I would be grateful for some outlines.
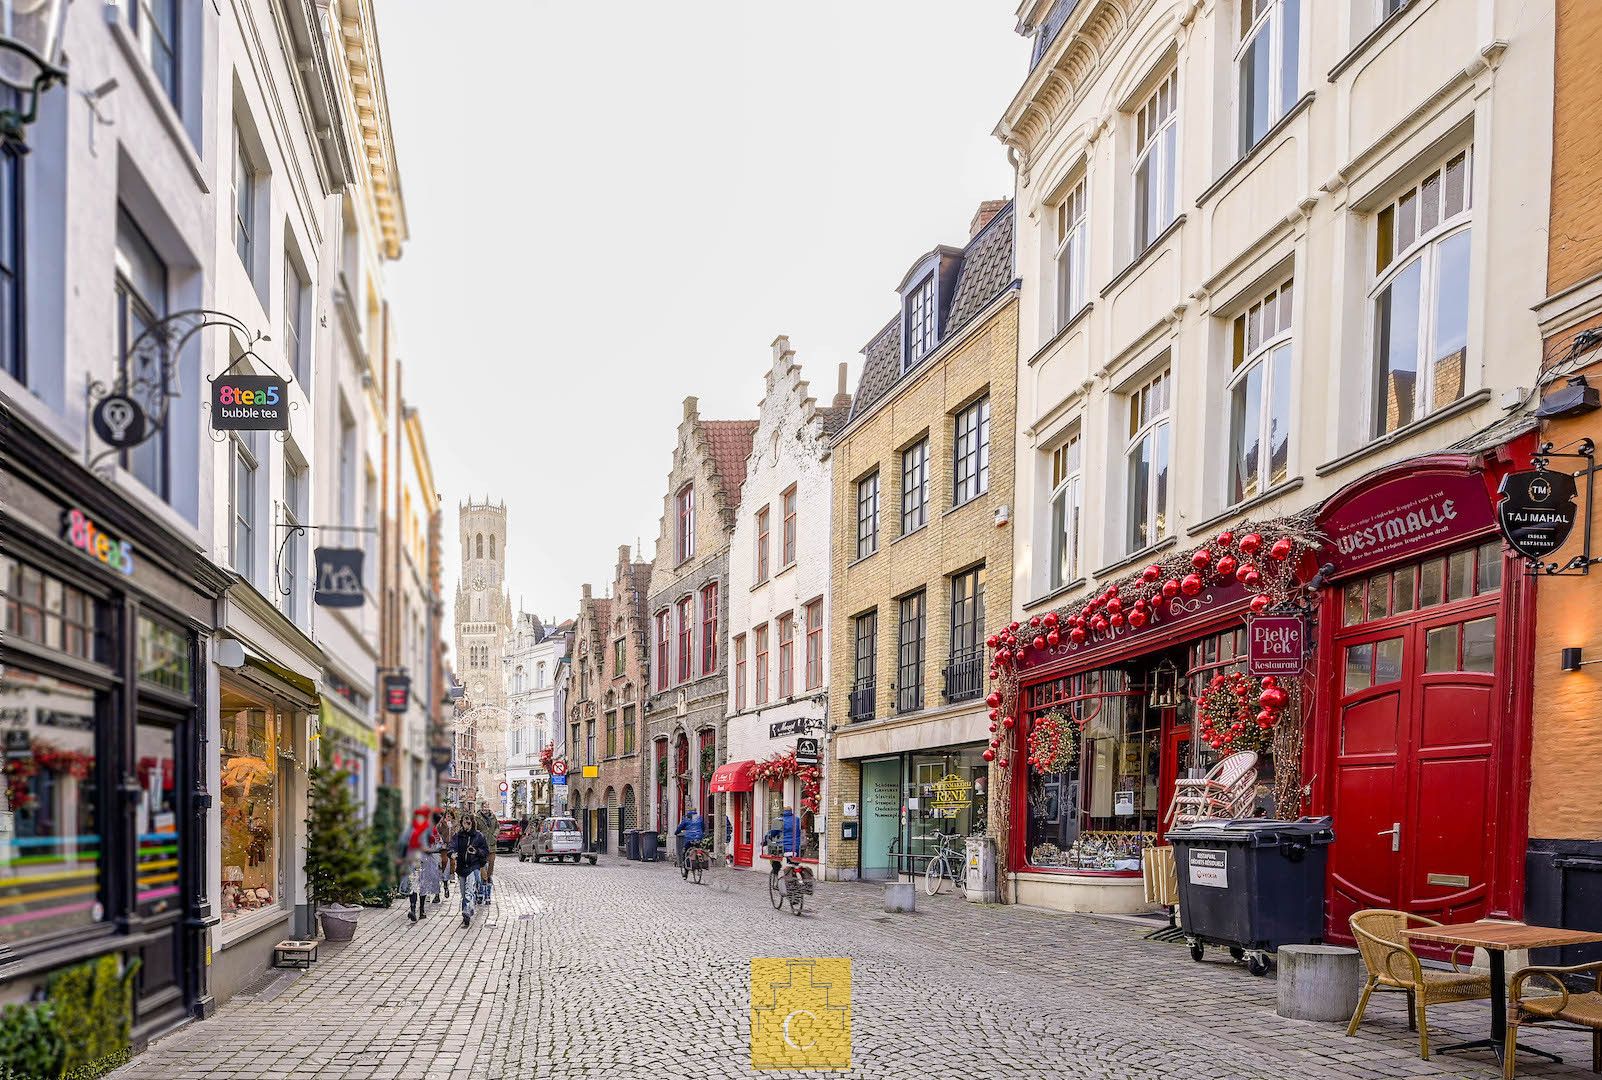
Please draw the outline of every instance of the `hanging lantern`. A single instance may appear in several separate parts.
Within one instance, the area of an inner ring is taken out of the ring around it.
[[[1149,701],[1151,707],[1157,709],[1176,708],[1180,703],[1179,683],[1180,679],[1178,667],[1166,657],[1152,670],[1152,680]]]

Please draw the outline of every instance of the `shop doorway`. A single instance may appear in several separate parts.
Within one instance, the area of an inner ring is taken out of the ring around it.
[[[861,773],[861,827],[859,865],[861,878],[868,880],[893,880],[898,876],[896,851],[899,846],[902,814],[902,762],[900,757],[863,762]]]
[[[1502,558],[1499,544],[1489,543],[1348,583],[1342,595],[1344,628],[1335,637],[1333,812],[1337,842],[1331,849],[1328,885],[1332,936],[1346,937],[1350,914],[1371,907],[1398,909],[1453,923],[1486,916],[1503,838],[1497,828],[1497,764],[1505,741],[1506,710],[1498,709]]]
[[[731,794],[734,842],[733,843],[734,864],[741,867],[751,867],[753,859],[753,828],[751,798],[751,792],[736,792]]]

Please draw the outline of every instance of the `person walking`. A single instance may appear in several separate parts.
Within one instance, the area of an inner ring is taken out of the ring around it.
[[[437,832],[437,823],[441,815],[435,813],[430,827],[425,830],[414,847],[408,853],[401,891],[409,897],[409,920],[415,923],[426,916],[426,906],[431,898],[437,904],[441,885],[441,870],[440,855],[443,848]]]
[[[487,858],[480,870],[480,889],[479,902],[488,904],[492,899],[492,878],[496,856],[495,838],[498,832],[499,822],[488,806],[480,807],[477,825],[479,829],[488,840]]]
[[[472,815],[464,812],[461,819],[460,827],[454,838],[452,851],[461,897],[462,925],[465,929],[470,926],[479,894],[480,882],[480,867],[486,863],[490,854],[489,844]]]
[[[450,881],[454,877],[453,854],[456,818],[452,815],[437,812],[435,818],[439,842],[441,846],[440,858],[442,891],[446,900],[450,900]]]

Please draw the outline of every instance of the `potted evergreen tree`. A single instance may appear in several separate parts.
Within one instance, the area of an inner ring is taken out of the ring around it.
[[[319,769],[313,772],[306,841],[307,849],[305,868],[309,898],[318,909],[325,938],[331,941],[350,940],[354,934],[363,893],[379,885],[372,848],[372,840],[354,798],[348,771]]]

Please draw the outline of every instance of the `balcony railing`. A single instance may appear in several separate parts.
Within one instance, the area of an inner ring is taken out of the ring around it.
[[[976,650],[952,656],[945,668],[944,675],[944,692],[947,701],[953,703],[972,699],[981,696],[984,684],[984,655]]]
[[[876,692],[875,680],[857,681],[849,695],[849,718],[853,721],[862,721],[874,719],[875,714]]]

